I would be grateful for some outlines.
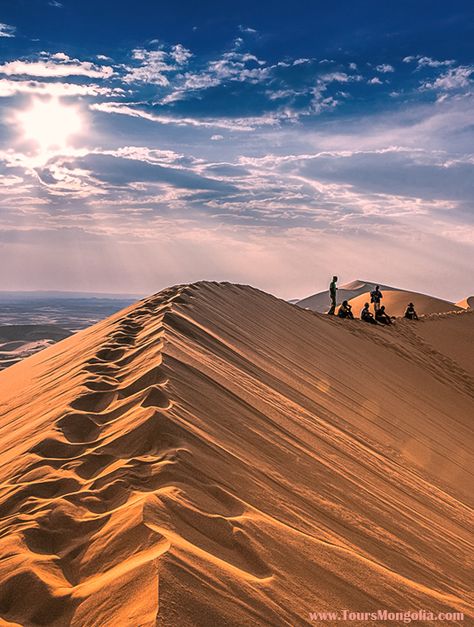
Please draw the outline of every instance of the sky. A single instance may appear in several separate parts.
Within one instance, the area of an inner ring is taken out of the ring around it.
[[[324,289],[334,273],[342,283],[361,278],[457,300],[474,293],[474,3],[470,0],[334,0],[204,2],[143,0],[2,0],[0,4],[0,290],[66,290],[153,293],[168,285],[207,279],[250,284],[285,298],[299,298]]]

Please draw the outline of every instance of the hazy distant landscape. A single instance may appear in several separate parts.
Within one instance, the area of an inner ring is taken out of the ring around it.
[[[141,295],[115,295],[57,292],[0,292],[0,370],[10,366],[60,340],[103,319],[124,308],[139,299]]]

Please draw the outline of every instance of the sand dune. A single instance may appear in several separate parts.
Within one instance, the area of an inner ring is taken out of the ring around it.
[[[164,290],[0,373],[0,620],[1,624],[76,626],[286,626],[313,624],[308,612],[422,608],[432,611],[461,611],[474,618],[469,578],[472,431],[470,427],[474,394],[474,367],[468,346],[474,341],[474,312],[432,315],[415,324],[402,320],[390,329],[315,314],[248,287],[225,284],[201,283]]]
[[[448,301],[414,292],[401,290],[383,291],[383,298],[381,302],[386,308],[387,313],[393,316],[403,316],[409,302],[413,302],[418,315],[423,315],[435,313],[442,313],[450,311],[460,311],[460,307]],[[370,291],[353,298],[349,301],[353,308],[354,315],[358,316],[366,301],[370,303]]]

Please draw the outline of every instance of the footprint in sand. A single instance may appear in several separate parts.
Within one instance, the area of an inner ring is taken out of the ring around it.
[[[124,387],[119,389],[118,392],[120,398],[125,398],[133,395],[153,385],[163,385],[167,382],[167,378],[164,374],[160,366],[151,369]]]
[[[162,409],[168,409],[171,407],[171,403],[166,393],[160,388],[156,386],[152,386],[149,390],[145,398],[141,404],[144,407],[156,407]]]
[[[53,438],[45,438],[30,449],[30,452],[35,454],[48,460],[52,459],[53,460],[57,459],[64,460],[75,458],[82,454],[87,448],[84,444],[64,442]]]
[[[125,353],[125,349],[121,347],[111,346],[113,347],[103,347],[102,349],[98,350],[96,354],[97,358],[102,360],[109,361],[115,361],[121,358]]]
[[[92,391],[108,391],[112,390],[116,388],[118,382],[115,380],[110,380],[109,376],[107,381],[105,376],[98,378],[90,378],[84,382],[84,386],[88,389]]]
[[[92,392],[81,395],[70,404],[73,409],[93,413],[98,413],[106,409],[113,402],[117,399],[117,392],[113,391],[104,391],[100,392]]]
[[[81,413],[71,413],[58,420],[56,423],[68,441],[74,443],[91,443],[97,438],[101,430],[100,426],[96,423],[90,415]]]

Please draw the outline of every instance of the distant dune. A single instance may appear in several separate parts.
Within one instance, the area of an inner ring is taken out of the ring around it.
[[[464,612],[466,625],[474,615],[470,580],[472,439],[474,311],[434,314],[416,322],[401,320],[391,329],[312,313],[249,287],[228,284],[200,283],[164,290],[0,373],[0,623],[7,625],[178,627],[311,625],[310,612],[425,609],[434,612]]]
[[[378,284],[360,280],[356,280],[349,283],[345,284],[339,286],[337,292],[337,304],[341,304],[345,300],[350,300],[366,292],[372,291]],[[307,308],[320,313],[326,313],[330,306],[329,292],[326,289],[325,291],[315,294],[300,300],[294,301],[299,307]],[[391,287],[379,284],[381,290],[396,289]]]
[[[459,307],[465,309],[474,309],[474,296],[470,296],[455,304]]]

